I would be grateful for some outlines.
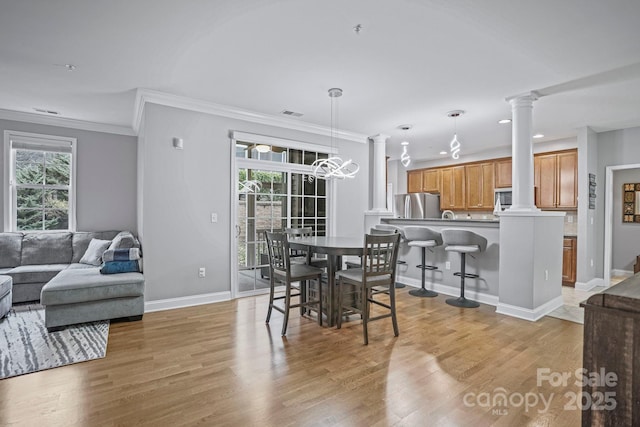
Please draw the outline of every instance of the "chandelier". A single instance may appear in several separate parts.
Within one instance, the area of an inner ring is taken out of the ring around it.
[[[345,161],[338,156],[332,156],[326,159],[319,159],[310,164],[314,172],[308,176],[309,183],[316,179],[353,179],[359,170],[359,165],[351,159]],[[341,97],[343,92],[341,88],[332,88],[327,91],[331,100],[331,151],[333,152],[334,141],[337,124],[337,98]]]
[[[460,156],[460,151],[461,145],[457,138],[457,119],[460,115],[464,114],[464,110],[454,110],[447,113],[447,117],[454,118],[454,134],[453,138],[450,143],[450,147],[451,157],[457,160]]]

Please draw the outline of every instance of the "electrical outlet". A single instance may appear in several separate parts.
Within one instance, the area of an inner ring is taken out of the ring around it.
[[[206,275],[206,269],[204,267],[200,267],[202,268],[199,268],[198,275],[200,278],[204,278]]]
[[[217,223],[218,221],[218,217],[217,213],[211,213],[211,222],[213,223]]]
[[[590,224],[593,225],[594,223],[594,219],[592,216],[590,219]]]
[[[548,270],[545,270],[545,281],[548,281],[549,279],[549,277]]]
[[[593,267],[594,266],[594,262],[592,258],[590,261],[590,266]]]
[[[574,218],[573,215],[568,215],[567,219],[568,221],[568,223],[572,223],[574,222]]]
[[[450,270],[451,268],[451,263],[448,261],[446,261],[445,264],[445,268],[446,270]]]

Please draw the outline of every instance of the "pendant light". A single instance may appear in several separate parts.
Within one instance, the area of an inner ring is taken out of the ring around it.
[[[411,129],[412,125],[401,125],[400,127],[404,132],[404,141],[401,142],[403,149],[401,156],[401,163],[405,168],[408,167],[411,161],[410,155],[408,153],[408,147],[409,143],[406,136],[407,132]]]
[[[461,145],[457,137],[457,119],[460,115],[464,114],[464,110],[454,110],[447,113],[447,117],[454,118],[454,134],[453,138],[450,143],[450,149],[451,157],[456,160],[460,158],[460,151]]]
[[[344,161],[338,156],[333,156],[326,159],[319,159],[313,162],[311,166],[313,169],[313,174],[308,176],[308,180],[311,182],[315,179],[353,179],[359,170],[359,165],[351,159]],[[341,97],[343,92],[341,88],[332,88],[327,91],[331,100],[331,151],[333,152],[334,139],[337,126],[337,98]]]

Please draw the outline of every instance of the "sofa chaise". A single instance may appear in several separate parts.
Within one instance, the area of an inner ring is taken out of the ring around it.
[[[71,324],[110,319],[138,320],[142,317],[144,310],[144,277],[142,273],[132,272],[117,274],[100,274],[100,266],[80,263],[92,239],[111,240],[118,236],[117,230],[103,232],[48,232],[0,233],[0,275],[10,276],[13,282],[12,297],[13,303],[32,301],[40,301],[45,307],[45,325],[50,332]]]

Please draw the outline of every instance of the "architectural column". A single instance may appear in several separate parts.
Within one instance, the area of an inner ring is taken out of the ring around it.
[[[379,134],[369,138],[373,144],[373,168],[371,180],[372,190],[372,212],[388,212],[386,205],[386,142],[390,136],[387,135]]]
[[[372,208],[364,214],[364,224],[365,232],[369,232],[369,229],[380,223],[380,219],[384,217],[392,217],[392,211],[388,210],[386,206],[386,142],[390,136],[380,134],[369,137],[373,145],[372,162],[372,172],[370,177],[370,181],[372,198]]]
[[[506,99],[511,104],[512,110],[512,207],[508,210],[519,211],[538,211],[534,201],[534,162],[532,137],[533,133],[532,129],[533,115],[533,101],[537,100],[538,96],[535,92],[531,92]]]

